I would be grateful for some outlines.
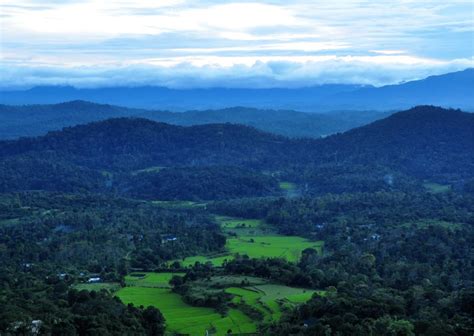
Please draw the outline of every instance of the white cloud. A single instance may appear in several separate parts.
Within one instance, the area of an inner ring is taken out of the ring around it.
[[[1,85],[55,83],[63,81],[77,85],[112,85],[114,80],[129,83],[151,83],[180,86],[191,83],[200,86],[217,85],[302,86],[314,83],[356,81],[381,85],[472,65],[473,47],[472,0],[453,0],[449,2],[438,0],[384,0],[378,1],[356,0],[322,1],[297,0],[293,1],[255,1],[117,0],[113,1],[93,0],[2,0],[1,9],[0,61],[11,69],[0,75]],[[147,69],[134,72],[133,81],[123,77],[131,69]]]
[[[201,87],[296,87],[309,86],[327,83],[349,83],[381,85],[422,78],[431,75],[460,70],[474,66],[474,59],[460,59],[449,61],[441,61],[394,55],[381,55],[377,56],[343,57],[336,56],[302,57],[267,57],[255,62],[250,57],[201,59],[177,58],[172,62],[167,59],[148,59],[146,63],[90,65],[78,67],[65,67],[58,65],[34,64],[27,67],[13,63],[5,64],[5,70],[0,81],[0,87],[43,85],[71,85],[80,87],[157,85],[178,88]]]

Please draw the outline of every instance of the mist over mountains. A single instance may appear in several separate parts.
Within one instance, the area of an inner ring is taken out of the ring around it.
[[[474,69],[470,68],[465,70],[389,86],[377,87],[357,85],[334,84],[295,89],[276,88],[272,89],[244,89],[222,88],[196,89],[173,89],[147,86],[142,87],[77,88],[65,86],[44,86],[23,90],[0,92],[0,103],[11,105],[40,104],[52,104],[75,100],[84,100],[97,103],[117,105],[127,107],[178,111],[212,109],[219,109],[237,106],[271,109],[290,109],[311,112],[325,112],[335,110],[402,110],[413,106],[427,104],[468,110],[474,110],[474,100],[472,92],[474,85]]]

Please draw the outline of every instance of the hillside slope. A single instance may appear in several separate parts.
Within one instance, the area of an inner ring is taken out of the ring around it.
[[[85,189],[98,187],[113,183],[113,178],[140,183],[134,178],[125,177],[143,169],[146,173],[138,177],[156,185],[161,178],[177,179],[181,176],[198,185],[201,172],[197,174],[193,167],[240,167],[243,171],[227,170],[236,182],[241,177],[250,176],[255,183],[266,180],[260,174],[271,174],[297,181],[302,185],[307,183],[321,186],[329,183],[328,190],[335,191],[366,189],[369,182],[376,189],[384,186],[387,175],[405,180],[402,185],[411,184],[410,179],[425,180],[464,184],[468,179],[474,177],[474,115],[456,110],[450,110],[429,106],[419,106],[353,130],[321,139],[292,139],[263,132],[247,126],[231,124],[213,124],[185,127],[166,124],[138,118],[117,118],[69,128],[40,137],[0,142],[0,176],[4,186],[3,190],[14,190],[14,180],[27,186],[48,185],[49,181]],[[169,173],[151,176],[164,167],[170,168]],[[261,190],[272,190],[272,181],[266,181]],[[171,172],[178,167],[186,169],[182,175]],[[77,187],[82,178],[88,182]],[[335,189],[338,184],[345,187]]]

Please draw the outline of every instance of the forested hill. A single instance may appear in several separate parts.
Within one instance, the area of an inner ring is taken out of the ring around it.
[[[0,143],[0,155],[3,157],[20,154],[53,154],[64,159],[86,167],[97,169],[128,170],[142,169],[154,165],[168,166],[191,165],[198,166],[222,164],[256,166],[264,166],[272,160],[279,164],[285,161],[283,149],[297,143],[286,138],[262,132],[247,126],[228,124],[216,124],[187,127],[177,126],[136,118],[118,118],[64,129],[63,131],[52,132],[42,137],[21,139],[16,141],[7,141]]]
[[[334,111],[330,113],[306,113],[289,110],[274,110],[239,107],[235,107],[218,110],[195,110],[184,112],[172,112],[160,110],[147,110],[122,107],[105,104],[100,104],[77,100],[58,104],[42,105],[24,105],[20,106],[0,105],[0,140],[7,139],[15,139],[21,137],[45,135],[49,131],[59,130],[66,127],[114,118],[125,117],[140,117],[156,121],[177,125],[189,126],[194,125],[229,122],[251,126],[264,131],[291,137],[308,137],[315,138],[345,131],[352,128],[367,124],[373,121],[388,116],[390,112],[366,111]]]
[[[355,185],[353,178],[374,176],[379,180],[388,173],[397,173],[415,178],[463,183],[474,175],[474,115],[455,110],[449,110],[428,106],[420,106],[348,132],[317,140],[305,139],[297,140],[262,132],[250,127],[232,124],[215,124],[186,127],[165,124],[143,119],[117,118],[69,128],[40,137],[0,142],[0,164],[2,180],[9,181],[9,172],[22,171],[22,179],[27,180],[42,170],[50,178],[56,178],[58,171],[76,176],[94,176],[93,185],[104,171],[126,173],[153,167],[180,167],[233,166],[265,172],[276,172],[303,183],[314,180],[316,185],[334,178],[334,184],[348,178],[351,185]],[[37,181],[48,180],[43,176],[36,176]],[[358,167],[365,167],[361,172]]]
[[[329,160],[332,154],[335,160],[365,164],[373,162],[389,166],[420,177],[430,177],[434,175],[445,175],[454,174],[471,175],[474,170],[474,114],[462,112],[458,110],[451,110],[430,106],[419,106],[409,110],[397,113],[366,126],[351,130],[343,134],[332,136],[318,142],[319,153],[327,157],[323,161]]]

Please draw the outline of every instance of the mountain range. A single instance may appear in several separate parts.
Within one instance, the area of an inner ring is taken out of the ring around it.
[[[41,188],[56,190],[100,190],[105,186],[117,182],[121,191],[130,190],[130,185],[162,183],[154,174],[160,174],[162,169],[181,169],[179,174],[169,173],[161,176],[176,182],[191,173],[193,180],[201,184],[204,171],[194,171],[195,167],[237,167],[245,171],[231,171],[235,180],[244,179],[250,185],[257,181],[266,181],[264,175],[282,175],[301,184],[318,185],[318,181],[331,181],[336,173],[334,184],[327,187],[329,191],[345,191],[339,187],[346,181],[348,186],[370,185],[374,188],[388,183],[384,182],[387,177],[395,176],[405,184],[414,179],[462,184],[474,176],[474,114],[430,106],[420,106],[409,110],[396,113],[386,118],[352,130],[320,139],[293,139],[260,131],[248,126],[232,124],[211,124],[186,127],[166,124],[141,118],[116,118],[67,128],[39,137],[0,142],[0,190],[5,191]],[[187,189],[181,184],[182,191]]]
[[[88,123],[112,118],[127,117],[139,117],[170,124],[186,126],[217,123],[230,123],[247,125],[265,131],[290,137],[307,137],[316,138],[340,132],[366,124],[389,115],[389,112],[369,111],[335,111],[330,114],[297,112],[290,110],[265,110],[252,108],[236,107],[217,110],[174,112],[155,110],[136,109],[81,101],[72,101],[64,103],[45,105],[25,105],[21,106],[5,105],[0,105],[0,139],[13,139],[21,137],[43,135],[50,131],[59,130],[65,127]]]
[[[174,89],[150,86],[140,87],[77,88],[64,86],[43,86],[22,90],[0,90],[0,104],[14,105],[53,104],[76,100],[84,100],[104,104],[120,105],[125,107],[179,111],[192,110],[221,109],[236,106],[270,109],[287,109],[310,112],[324,112],[336,110],[400,110],[424,104],[463,109],[470,111],[474,110],[474,69],[470,68],[465,70],[394,85],[378,87],[359,85],[333,84],[291,89],[280,88],[268,89],[245,89],[223,88],[193,89]]]

